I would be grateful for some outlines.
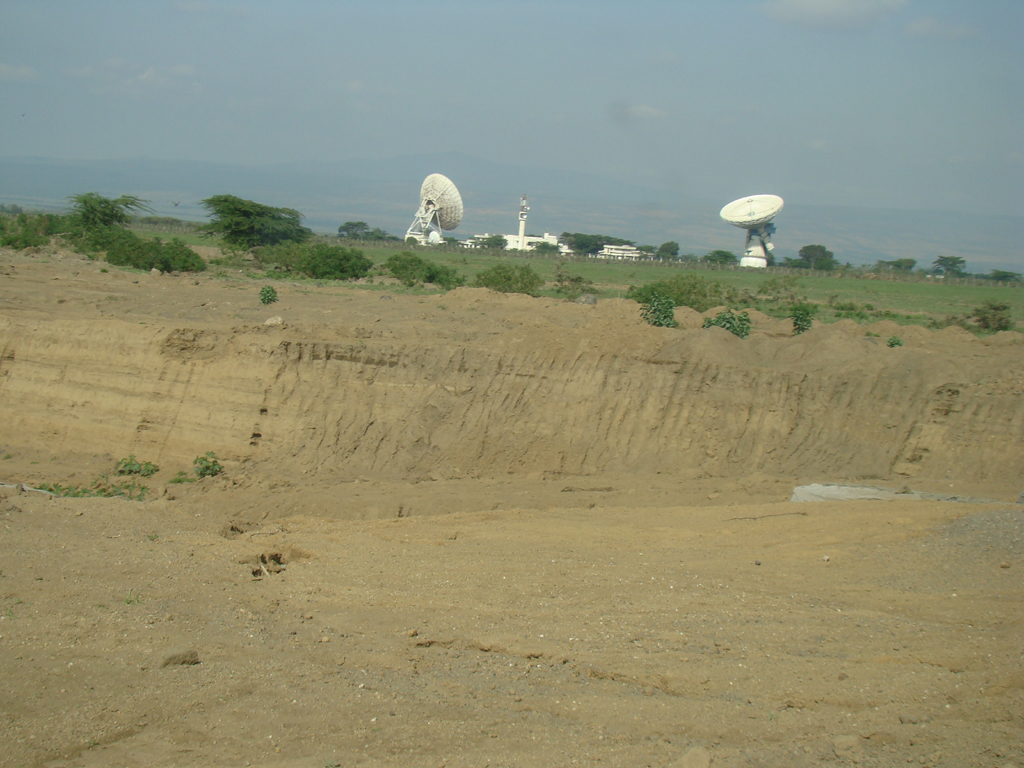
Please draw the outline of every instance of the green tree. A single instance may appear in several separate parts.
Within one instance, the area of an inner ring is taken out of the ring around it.
[[[1002,270],[992,270],[988,276],[988,278],[994,281],[1005,282],[1022,282],[1022,277],[1021,273]]]
[[[338,228],[338,234],[339,238],[346,239],[356,239],[368,241],[399,241],[400,239],[379,228],[371,228],[364,222],[346,222]]]
[[[476,240],[478,247],[493,249],[506,249],[507,241],[504,235],[498,234],[490,235]]]
[[[560,253],[560,249],[556,244],[544,241],[533,244],[532,252],[539,255],[556,255]]]
[[[572,252],[579,254],[596,254],[606,245],[635,245],[634,241],[626,240],[609,236],[578,233],[563,232],[561,238]]]
[[[493,267],[477,274],[474,285],[505,293],[521,293],[531,295],[536,295],[536,291],[543,285],[543,279],[528,265],[522,265],[517,267],[504,263],[499,263]]]
[[[738,263],[738,259],[736,255],[730,251],[720,250],[713,250],[704,256],[701,260],[707,263],[718,264],[734,264]]]
[[[657,249],[656,256],[661,259],[674,259],[679,256],[680,247],[677,241],[668,241],[664,243]]]
[[[302,214],[293,209],[271,207],[231,195],[216,195],[200,202],[208,210],[212,221],[202,227],[203,234],[208,237],[220,236],[227,244],[240,248],[249,249],[264,245],[273,245],[285,242],[304,242],[312,236],[312,231],[301,225]]]
[[[123,226],[131,221],[133,211],[146,211],[153,212],[147,201],[132,195],[124,195],[115,199],[106,198],[93,192],[74,195],[68,198],[72,205],[70,216],[71,223],[76,224],[88,231],[104,227]]]
[[[790,267],[829,271],[837,269],[839,265],[832,252],[822,245],[815,244],[802,247],[798,254],[800,259],[796,260],[785,258],[785,266]]]
[[[369,225],[365,222],[360,221],[356,222],[349,221],[340,226],[338,230],[338,237],[348,239],[365,239],[365,237],[370,231]]]
[[[908,274],[912,272],[917,263],[915,259],[903,258],[890,261],[879,260],[875,266],[875,271],[891,271]]]
[[[962,277],[966,275],[965,269],[966,263],[964,258],[953,256],[938,256],[933,263],[933,271],[955,277]]]

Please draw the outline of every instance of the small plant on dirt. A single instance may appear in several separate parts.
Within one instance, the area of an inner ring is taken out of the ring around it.
[[[807,331],[812,327],[813,319],[817,309],[817,305],[802,303],[791,305],[789,316],[793,323],[793,335],[799,335]]]
[[[262,305],[269,305],[278,301],[278,295],[275,288],[271,286],[264,286],[259,293],[259,300]]]
[[[183,470],[181,470],[172,478],[168,482],[173,484],[188,483],[192,483],[196,482],[196,478],[190,476]]]
[[[124,458],[119,461],[114,469],[117,475],[138,475],[144,477],[149,477],[160,471],[158,466],[149,462],[139,463],[133,454],[129,454],[128,458]]]
[[[207,452],[206,454],[196,457],[193,462],[194,472],[199,478],[208,477],[214,477],[222,472],[222,467],[215,456],[213,452]]]
[[[134,589],[129,589],[124,601],[126,605],[138,604],[142,600],[137,593],[135,593]]]
[[[898,337],[894,335],[889,338],[886,343],[888,348],[902,347],[904,344],[902,340]]]
[[[93,497],[116,498],[123,498],[135,501],[143,501],[149,490],[147,486],[142,485],[134,478],[118,481],[111,481],[108,476],[104,474],[96,478],[91,486],[80,486],[76,485],[64,486],[56,483],[50,484],[40,484],[39,489],[52,493],[57,496],[75,498]]]
[[[648,302],[641,305],[640,312],[642,319],[649,324],[656,327],[668,327],[673,328],[678,326],[674,313],[675,304],[672,298],[664,295],[655,293],[650,298]]]
[[[746,339],[749,335],[752,327],[749,315],[746,311],[735,313],[730,309],[726,309],[713,318],[706,318],[703,324],[703,328],[708,328],[714,326],[722,327],[742,339]]]
[[[576,275],[569,273],[565,268],[561,263],[556,267],[555,278],[556,285],[555,292],[565,297],[570,300],[574,300],[584,293],[593,285],[593,281],[580,275]]]
[[[987,301],[982,307],[978,307],[973,310],[971,317],[981,329],[992,332],[1013,330],[1014,324],[1011,316],[1009,304],[992,301]]]

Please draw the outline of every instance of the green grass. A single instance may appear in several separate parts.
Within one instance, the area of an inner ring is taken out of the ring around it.
[[[187,245],[221,247],[222,241],[218,238],[210,238],[201,236],[199,233],[192,232],[180,233],[172,233],[146,229],[139,229],[131,227],[131,231],[139,237],[142,238],[154,239],[158,238],[164,242],[168,242],[175,238],[180,240]]]
[[[791,270],[784,274],[796,275],[801,283],[799,293],[811,302],[823,305],[814,321],[833,322],[845,314],[864,324],[887,318],[901,324],[917,324],[954,315],[968,315],[989,300],[1010,304],[1012,317],[1019,326],[1024,327],[1024,289],[984,285],[954,285],[935,280],[882,280],[846,277],[807,276],[800,270]],[[569,261],[556,257],[517,257],[508,252],[447,248],[430,249],[417,248],[412,251],[436,263],[456,269],[472,285],[476,275],[502,261],[530,266],[549,284],[539,291],[540,295],[555,297],[553,281],[560,262],[570,274],[579,275],[594,282],[589,291],[601,298],[624,297],[628,288],[667,278],[689,267],[643,263],[612,263],[593,260]],[[756,293],[758,287],[774,275],[752,269],[720,270],[694,269],[698,275],[742,292]],[[226,253],[224,259],[215,260],[215,264],[242,270],[247,278],[330,285],[347,285],[344,281],[318,281],[269,270],[254,269],[255,265],[236,254]],[[397,244],[360,249],[377,265],[382,265],[388,257],[409,247]],[[374,284],[358,286],[364,290],[411,294],[437,293],[421,287],[408,288],[398,285],[382,285],[374,274]],[[760,303],[755,307],[782,318],[788,315],[788,306]],[[837,314],[826,305],[855,303],[862,311]],[[218,241],[190,235],[181,238],[190,244],[219,245]],[[135,229],[140,236],[158,236],[166,240],[170,235]],[[335,242],[334,238],[323,237],[324,242]],[[223,277],[235,277],[226,272]]]

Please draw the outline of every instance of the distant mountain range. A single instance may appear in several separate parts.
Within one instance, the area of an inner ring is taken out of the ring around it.
[[[29,208],[63,208],[68,195],[92,191],[108,196],[131,194],[147,199],[158,214],[202,221],[207,216],[199,201],[216,194],[232,194],[266,204],[298,209],[314,231],[334,233],[344,221],[361,221],[403,236],[417,207],[420,182],[432,171],[446,174],[458,185],[467,211],[455,236],[463,238],[476,234],[517,232],[520,195],[527,194],[531,208],[526,229],[531,234],[574,232],[600,233],[653,245],[674,239],[683,253],[702,254],[717,248],[741,252],[744,233],[721,222],[717,212],[728,200],[705,200],[682,191],[648,188],[588,174],[547,168],[500,165],[460,153],[355,160],[343,163],[248,166],[217,163],[144,159],[97,161],[75,161],[44,158],[0,158],[0,202]],[[928,267],[938,254],[964,257],[972,273],[1000,269],[1024,272],[1024,262],[1016,249],[1020,231],[1024,231],[1024,216],[990,216],[939,211],[844,208],[790,201],[777,219],[776,255],[795,257],[801,246],[819,242],[834,252],[840,261],[866,265],[881,259],[911,258]],[[749,190],[753,193],[774,192],[785,195],[783,190]]]

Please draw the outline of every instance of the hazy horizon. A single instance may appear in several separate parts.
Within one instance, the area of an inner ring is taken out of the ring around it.
[[[457,154],[475,159],[465,167],[529,169],[621,185],[632,208],[619,219],[636,230],[609,233],[640,241],[693,227],[686,203],[700,201],[700,217],[745,194],[779,193],[790,212],[802,209],[944,211],[965,217],[1020,217],[1024,204],[1024,159],[1018,135],[1024,116],[1024,4],[1013,0],[752,0],[622,3],[555,0],[511,4],[444,0],[426,6],[410,2],[261,2],[13,0],[0,6],[0,151],[7,158],[61,158],[75,162],[144,159],[177,163],[222,163],[245,167],[385,166],[397,158]],[[533,179],[460,177],[449,168],[428,168],[454,177],[485,227],[524,193],[537,198],[530,229],[545,229],[544,186]],[[556,212],[579,208],[586,223],[586,201],[608,207],[592,217],[614,219],[614,200],[590,198],[586,182],[576,190],[558,190]],[[406,208],[425,172],[411,166],[380,206]],[[1009,250],[991,262],[1020,271],[1021,258]],[[344,202],[338,218],[359,209]]]

